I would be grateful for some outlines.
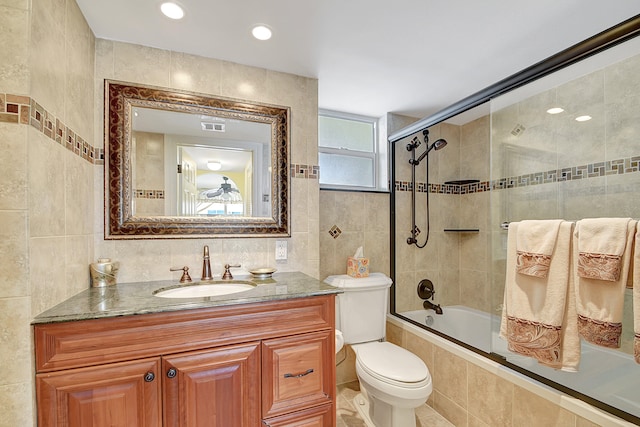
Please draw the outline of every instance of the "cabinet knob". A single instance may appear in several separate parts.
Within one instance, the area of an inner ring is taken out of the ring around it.
[[[147,382],[152,382],[155,378],[155,374],[152,372],[147,372],[144,377],[144,381]]]
[[[174,378],[177,374],[177,372],[175,368],[170,368],[167,372],[167,374],[166,374],[168,378]]]
[[[314,369],[308,369],[308,370],[302,373],[296,374],[292,374],[290,373],[284,374],[284,378],[299,378],[310,374],[314,372]]]

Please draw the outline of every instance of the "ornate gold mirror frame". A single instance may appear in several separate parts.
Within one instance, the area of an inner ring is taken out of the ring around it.
[[[183,91],[105,80],[105,239],[147,239],[194,238],[262,237],[289,236],[289,164],[288,159],[290,127],[289,118],[290,108],[222,98]],[[135,107],[140,107],[227,118],[269,124],[271,129],[271,217],[201,216],[138,216],[134,214],[134,190],[132,183],[132,112]]]

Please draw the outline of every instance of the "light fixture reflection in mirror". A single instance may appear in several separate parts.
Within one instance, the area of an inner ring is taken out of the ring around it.
[[[207,164],[208,169],[212,170],[213,171],[218,171],[222,168],[222,164],[218,161],[208,161]]]
[[[193,93],[105,80],[105,119],[106,123],[105,162],[105,239],[117,239],[289,236],[289,108],[207,96]],[[237,191],[222,191],[218,196],[206,197],[220,205],[204,207],[202,195],[225,188],[224,184]],[[219,175],[217,183],[206,182],[215,175]]]

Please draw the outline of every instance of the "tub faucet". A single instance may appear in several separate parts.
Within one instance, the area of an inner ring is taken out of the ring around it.
[[[439,304],[435,304],[428,300],[425,300],[423,303],[423,307],[426,309],[430,309],[434,310],[436,314],[441,315],[443,314],[443,311],[440,305]]]
[[[209,249],[208,245],[204,245],[203,256],[203,267],[201,280],[212,280],[212,276],[210,262]]]

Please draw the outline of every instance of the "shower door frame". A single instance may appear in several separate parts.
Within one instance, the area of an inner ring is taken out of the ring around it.
[[[402,139],[449,119],[457,115],[488,102],[492,99],[574,64],[624,42],[640,36],[640,14],[531,66],[461,100],[438,112],[393,133],[388,138],[390,166],[390,275],[393,281],[390,291],[390,313],[407,322],[413,324],[465,348],[490,359],[526,376],[605,411],[624,420],[640,425],[640,418],[534,373],[509,362],[498,354],[485,352],[401,315],[396,310],[396,195],[395,150],[394,144]]]

